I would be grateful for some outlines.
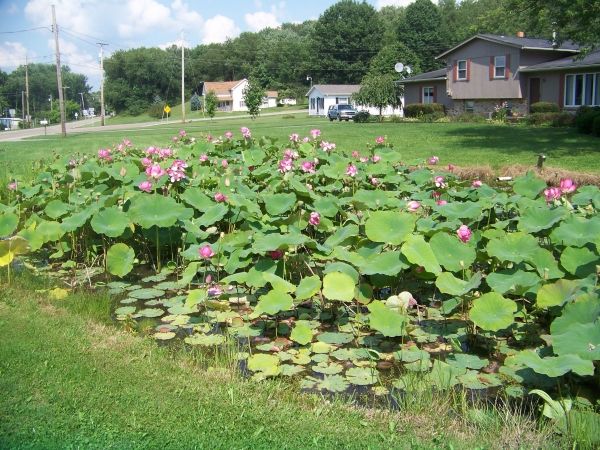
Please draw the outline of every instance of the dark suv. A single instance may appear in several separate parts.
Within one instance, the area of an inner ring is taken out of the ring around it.
[[[358,113],[351,105],[347,104],[338,104],[330,106],[327,115],[330,121],[337,119],[341,121],[342,120],[348,121],[354,117]]]

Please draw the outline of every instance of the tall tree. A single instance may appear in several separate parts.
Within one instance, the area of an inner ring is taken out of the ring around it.
[[[244,89],[243,96],[248,112],[252,119],[256,118],[260,113],[260,107],[262,103],[262,100],[265,96],[265,90],[258,80],[250,79],[246,88]]]
[[[397,30],[401,20],[403,20],[405,13],[405,7],[389,6],[384,6],[377,12],[383,26],[382,41],[383,46],[397,43]]]
[[[442,24],[442,19],[438,9],[430,0],[417,0],[406,8],[405,15],[398,28],[398,37],[399,41],[405,44],[420,57],[423,71],[430,71],[444,66],[442,62],[435,60],[436,56],[448,48],[448,38],[444,36]]]
[[[396,107],[400,105],[400,90],[396,82],[397,76],[388,73],[380,75],[368,75],[362,80],[360,89],[357,93],[353,95],[353,100],[360,104],[375,107],[379,109],[379,116],[380,122],[383,118],[382,113],[383,108],[390,106]]]
[[[411,67],[413,73],[415,74],[420,73],[420,58],[410,49],[405,45],[400,42],[384,46],[375,57],[371,61],[369,69],[369,75],[376,75],[390,74],[398,76],[394,68],[396,63],[400,62]]]
[[[313,68],[312,78],[315,82],[338,83],[358,83],[366,73],[370,60],[381,48],[381,37],[383,29],[383,25],[374,8],[364,1],[359,3],[352,0],[343,0],[328,8],[319,18],[314,28],[311,63]]]

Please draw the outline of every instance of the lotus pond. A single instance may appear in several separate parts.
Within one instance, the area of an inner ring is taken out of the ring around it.
[[[600,349],[600,300],[597,286],[600,244],[600,190],[594,186],[576,186],[567,179],[550,188],[532,173],[497,187],[456,177],[452,165],[433,156],[426,160],[404,161],[400,149],[378,136],[368,148],[338,148],[312,129],[306,138],[293,134],[284,144],[265,137],[256,140],[246,127],[238,133],[192,138],[182,131],[168,147],[137,148],[127,141],[89,156],[56,157],[28,186],[15,179],[3,193],[0,209],[0,257],[4,280],[9,283],[12,271],[23,266],[58,277],[63,286],[48,293],[59,298],[66,289],[84,288],[107,289],[115,298],[115,318],[130,327],[143,321],[157,341],[183,340],[186,345],[214,349],[236,342],[238,357],[254,379],[282,376],[299,378],[302,388],[339,393],[357,386],[381,396],[393,391],[463,388],[518,398],[532,391],[545,395],[552,415],[553,400],[539,389],[561,394],[563,410],[569,397],[593,407],[598,393]]]

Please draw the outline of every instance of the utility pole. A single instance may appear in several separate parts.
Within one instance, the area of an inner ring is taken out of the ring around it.
[[[22,118],[24,122],[25,120],[25,111],[24,96],[24,92],[22,89],[21,94],[21,100],[22,114]]]
[[[59,100],[59,106],[61,122],[61,126],[62,136],[66,138],[66,127],[65,108],[63,94],[62,83],[62,79],[60,57],[59,45],[58,32],[58,27],[56,22],[55,7],[56,6],[52,5],[52,18],[55,46],[56,69],[57,73],[57,81]]]
[[[101,126],[105,126],[105,117],[104,94],[104,81],[103,58],[103,48],[107,43],[99,42],[96,44],[100,46],[100,60],[101,82],[100,100],[101,106],[101,123],[100,121]]]
[[[82,113],[83,115],[83,110],[85,110],[84,95],[84,93],[82,92],[78,93],[81,95],[82,107]]]
[[[185,123],[185,95],[184,88],[185,90],[184,77],[184,70],[185,66],[184,55],[184,33],[182,30],[181,35],[181,66],[182,64],[181,73],[181,95],[182,117],[182,123]]]
[[[28,59],[26,54],[25,78],[26,90],[26,114],[27,122],[31,122],[31,119],[29,107],[29,90],[28,69]]]

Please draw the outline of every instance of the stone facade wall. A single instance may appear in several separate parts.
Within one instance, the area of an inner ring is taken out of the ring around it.
[[[502,104],[506,100],[502,99],[484,99],[480,100],[472,100],[473,104],[473,113],[487,117],[489,117],[490,113],[494,112],[495,106]],[[513,114],[521,116],[528,114],[529,105],[526,99],[509,99],[508,102],[512,109]],[[446,111],[451,115],[456,115],[466,113],[466,107],[468,100],[454,100],[451,107]]]

